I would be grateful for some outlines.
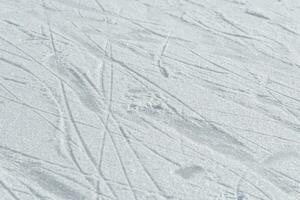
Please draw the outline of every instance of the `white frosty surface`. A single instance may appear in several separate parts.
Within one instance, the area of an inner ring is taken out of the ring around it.
[[[0,200],[300,200],[300,0],[0,0]]]

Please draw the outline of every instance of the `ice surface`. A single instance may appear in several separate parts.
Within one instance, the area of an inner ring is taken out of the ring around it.
[[[0,0],[0,200],[300,200],[300,0],[294,0]]]

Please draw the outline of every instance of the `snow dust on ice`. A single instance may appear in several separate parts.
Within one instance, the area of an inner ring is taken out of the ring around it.
[[[0,200],[300,200],[300,0],[0,0]]]

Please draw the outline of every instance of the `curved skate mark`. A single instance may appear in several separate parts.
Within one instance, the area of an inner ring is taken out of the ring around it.
[[[58,114],[59,120],[58,124],[61,125],[63,120],[61,108],[57,98],[56,97],[55,93],[52,89],[45,81],[40,78],[34,73],[28,69],[27,69],[20,64],[14,62],[6,59],[4,58],[0,58],[0,60],[28,74],[33,78],[34,83],[35,84],[31,86],[35,88],[38,83],[41,85],[40,91],[41,91],[43,95],[42,96],[46,97],[50,105],[54,105],[57,110]],[[28,109],[29,108],[36,114],[44,119],[54,127],[56,127],[56,125],[54,125],[39,113],[38,114],[37,110],[34,110],[32,106],[27,104],[21,100],[21,99],[11,92],[10,93],[23,105],[27,105]],[[23,83],[26,85],[26,84],[30,85],[31,84],[28,81]],[[59,150],[58,151],[59,155],[62,155],[60,150]],[[60,139],[58,140],[61,141],[61,139],[55,136],[56,139]],[[4,78],[6,77],[3,77],[4,80],[8,80]],[[56,144],[54,143],[54,145],[58,145]],[[58,148],[54,148],[59,149],[59,146]],[[9,79],[10,82],[11,80]]]
[[[159,55],[158,57],[157,55],[156,62],[156,63],[158,67],[161,74],[166,78],[170,77],[169,76],[169,74],[167,70],[163,65],[162,67],[162,59],[166,50],[166,49],[168,45],[170,34],[171,33],[169,33],[164,44],[163,45],[161,49],[161,51]]]
[[[161,63],[163,62],[159,59],[157,64],[159,68],[160,73],[166,78],[170,77],[169,76],[169,74],[165,67],[163,67]]]

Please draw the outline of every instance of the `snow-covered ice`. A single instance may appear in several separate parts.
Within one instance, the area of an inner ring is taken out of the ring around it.
[[[0,0],[0,200],[300,200],[300,0]]]

